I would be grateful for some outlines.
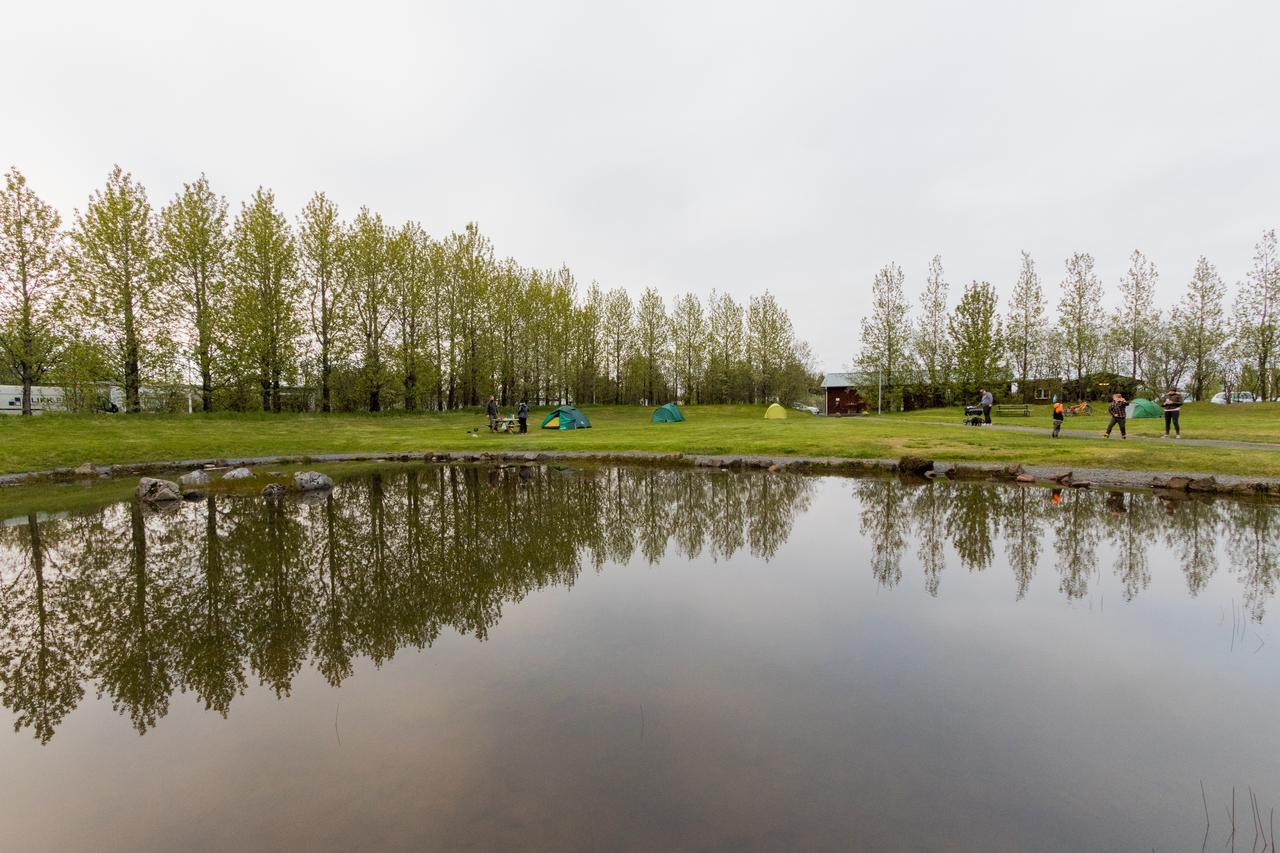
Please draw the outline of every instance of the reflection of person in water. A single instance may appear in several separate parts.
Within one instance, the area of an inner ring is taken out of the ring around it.
[[[1062,503],[1063,497],[1063,490],[1059,488],[1053,488],[1051,492],[1050,502],[1054,505],[1058,505]]]

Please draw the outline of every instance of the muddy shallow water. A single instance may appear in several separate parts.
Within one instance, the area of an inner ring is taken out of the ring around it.
[[[14,731],[0,734],[0,848],[17,850],[434,849],[783,849],[1186,850],[1208,845],[1228,844],[1233,786],[1238,850],[1248,846],[1280,801],[1280,638],[1271,612],[1280,569],[1280,504],[974,484],[644,468],[443,466],[412,464],[340,475],[335,491],[304,500],[219,496],[154,513],[129,500],[54,514],[18,514],[0,524],[0,699]]]

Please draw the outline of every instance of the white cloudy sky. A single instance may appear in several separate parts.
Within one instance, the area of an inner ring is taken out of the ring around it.
[[[538,267],[569,263],[581,282],[673,293],[718,288],[742,297],[769,288],[779,295],[824,368],[848,363],[872,276],[889,259],[905,267],[909,294],[917,294],[930,256],[941,253],[952,287],[983,277],[1007,293],[1024,247],[1036,256],[1047,284],[1056,285],[1068,252],[1091,251],[1106,284],[1118,280],[1134,247],[1143,248],[1160,266],[1162,297],[1172,301],[1204,252],[1231,282],[1244,275],[1260,231],[1280,225],[1280,3],[1270,2],[599,3],[247,3],[7,2],[5,6],[0,161],[22,168],[36,189],[70,215],[117,161],[135,173],[159,204],[202,170],[235,203],[262,183],[292,211],[322,188],[349,213],[366,203],[396,222],[415,217],[437,234],[477,220],[501,252]]]

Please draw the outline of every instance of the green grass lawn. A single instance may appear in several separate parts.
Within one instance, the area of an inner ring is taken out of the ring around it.
[[[1265,403],[1226,405],[1199,402],[1183,405],[1181,424],[1184,437],[1260,442],[1280,444],[1280,403]],[[902,420],[960,422],[963,414],[962,406],[888,414],[884,416]],[[1046,404],[1032,404],[1030,417],[1003,417],[993,414],[993,420],[1001,424],[1019,426],[1051,427],[1051,407]],[[1091,416],[1067,417],[1063,428],[1103,431],[1108,421],[1105,402],[1092,403],[1094,412]],[[1163,417],[1147,419],[1129,419],[1126,426],[1132,434],[1158,436],[1164,432]]]
[[[1171,442],[1122,442],[1075,438],[1052,441],[1044,434],[959,427],[959,410],[936,410],[877,418],[819,418],[792,410],[785,421],[765,421],[760,406],[687,406],[685,423],[656,425],[649,422],[650,409],[634,407],[583,406],[595,428],[581,431],[544,431],[536,428],[542,417],[534,413],[529,435],[493,435],[484,430],[484,416],[473,412],[412,415],[126,415],[0,417],[0,474],[93,462],[99,464],[215,457],[337,452],[524,449],[535,450],[636,450],[694,453],[831,456],[892,459],[910,452],[939,460],[1007,462],[1280,476],[1280,451],[1201,447]],[[1197,436],[1280,441],[1280,406],[1271,404],[1224,407],[1197,404],[1186,408],[1184,434]],[[1099,415],[1070,420],[1068,426],[1102,430],[1107,419]],[[1047,410],[1030,418],[1009,418],[1004,422],[1048,426]],[[1133,430],[1141,435],[1163,429],[1154,421],[1135,421]],[[467,433],[480,426],[479,438]]]

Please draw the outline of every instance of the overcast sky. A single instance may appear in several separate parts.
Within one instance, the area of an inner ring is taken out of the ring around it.
[[[1280,2],[658,3],[248,3],[12,2],[5,3],[0,162],[15,165],[69,219],[117,161],[146,185],[157,207],[202,171],[236,206],[259,184],[272,187],[291,216],[319,188],[352,214],[364,203],[396,222],[417,218],[435,235],[477,220],[500,252],[537,268],[569,263],[581,284],[704,294],[716,287],[744,299],[767,288],[777,294],[824,369],[849,363],[871,279],[887,260],[904,266],[909,297],[918,295],[930,257],[941,253],[954,296],[969,279],[988,279],[1006,295],[1017,275],[1020,248],[1032,251],[1054,302],[1066,254],[1091,251],[1104,283],[1115,286],[1133,248],[1142,248],[1159,266],[1163,301],[1180,294],[1199,254],[1207,254],[1230,284],[1245,275],[1260,232],[1280,224]]]

